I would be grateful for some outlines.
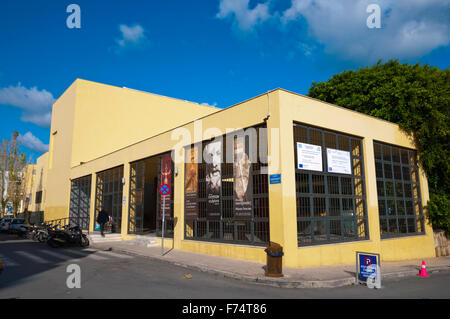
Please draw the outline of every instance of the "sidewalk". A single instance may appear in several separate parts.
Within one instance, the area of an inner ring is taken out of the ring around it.
[[[230,278],[285,288],[329,288],[350,285],[354,284],[356,265],[352,264],[298,268],[283,267],[284,278],[273,278],[265,277],[263,268],[266,264],[203,254],[172,249],[167,249],[164,256],[161,256],[161,246],[148,247],[135,245],[125,242],[109,242],[107,243],[98,243],[91,246],[101,250],[110,249],[114,251],[156,259],[183,267]],[[382,262],[381,267],[382,280],[388,278],[394,278],[417,275],[421,267],[422,259],[391,262]],[[450,271],[450,256],[425,259],[427,272],[429,274],[442,271]]]

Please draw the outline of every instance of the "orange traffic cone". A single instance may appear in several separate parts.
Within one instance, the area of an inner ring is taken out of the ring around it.
[[[418,276],[425,277],[430,277],[427,275],[425,261],[423,260],[422,262],[421,269],[418,275]]]

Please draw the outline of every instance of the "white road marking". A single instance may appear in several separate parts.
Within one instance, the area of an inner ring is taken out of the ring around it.
[[[0,259],[5,267],[9,267],[18,266],[20,265],[18,264],[11,259],[3,255],[0,255]]]
[[[129,255],[115,253],[110,251],[97,251],[97,253],[104,255],[105,255],[118,258],[125,259],[132,259],[133,257]]]
[[[73,257],[68,255],[63,255],[65,254],[55,252],[55,251],[44,250],[40,250],[38,251],[48,255],[55,257],[59,259],[67,260],[68,259],[73,259]]]
[[[38,256],[37,256],[25,251],[15,251],[15,253],[24,257],[32,260],[37,263],[46,264],[50,262],[46,260]]]

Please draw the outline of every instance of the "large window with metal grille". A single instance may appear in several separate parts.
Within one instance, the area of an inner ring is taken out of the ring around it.
[[[235,138],[229,143],[232,133],[222,136],[221,141],[213,140],[191,145],[186,148],[185,174],[185,239],[254,245],[267,245],[269,241],[269,210],[267,164],[267,136],[265,127],[254,127],[245,130],[245,137]],[[220,161],[213,159],[220,153]],[[199,153],[203,157],[198,160]],[[256,158],[249,155],[257,154]]]
[[[416,151],[408,149],[377,142],[374,142],[375,162],[376,170],[377,188],[381,238],[399,237],[400,236],[420,234],[424,234],[424,225],[423,210],[421,201],[417,157]]]
[[[83,229],[89,229],[90,213],[91,184],[91,175],[86,176],[71,180],[70,206],[69,211],[69,222],[74,223],[78,225]]]
[[[298,245],[303,246],[368,239],[369,234],[368,229],[365,186],[362,139],[358,137],[348,135],[301,124],[294,124],[294,140],[296,171],[297,228],[298,236]],[[310,154],[304,149],[311,148]]]

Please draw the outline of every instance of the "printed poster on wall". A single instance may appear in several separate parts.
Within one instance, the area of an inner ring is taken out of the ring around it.
[[[163,204],[165,199],[165,207],[164,211],[166,219],[171,217],[171,200],[173,192],[173,188],[171,183],[172,177],[172,162],[171,155],[167,154],[160,158],[161,164],[161,181],[160,185],[167,184],[170,188],[170,194],[164,196],[160,194],[160,216],[162,219]]]
[[[328,148],[327,150],[327,154],[328,172],[332,173],[351,174],[351,161],[350,152],[333,149]]]
[[[221,174],[222,152],[222,141],[214,141],[206,145],[204,153],[205,157],[206,167],[206,182],[207,204],[206,206],[207,210],[207,218],[212,219],[220,219],[221,215],[221,204],[220,200],[221,196]]]
[[[233,165],[234,189],[234,218],[251,219],[252,217],[252,210],[253,194],[251,172],[251,163],[249,157],[248,143],[246,148],[244,137],[236,137],[234,145],[234,161]]]
[[[297,168],[299,169],[317,171],[323,171],[322,162],[322,153],[321,146],[314,145],[310,144],[297,142]]]
[[[198,146],[194,146],[186,152],[186,166],[185,189],[185,219],[198,219]]]

